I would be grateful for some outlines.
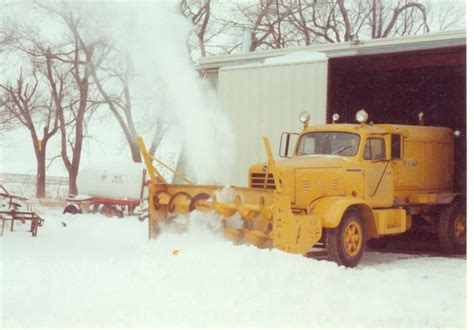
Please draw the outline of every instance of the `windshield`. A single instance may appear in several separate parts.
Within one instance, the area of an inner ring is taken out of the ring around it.
[[[360,140],[359,135],[351,133],[333,132],[313,132],[302,135],[297,148],[296,155],[311,155],[316,154],[329,155],[352,156],[356,155]]]

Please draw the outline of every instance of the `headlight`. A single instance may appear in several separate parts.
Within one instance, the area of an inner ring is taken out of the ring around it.
[[[299,118],[300,122],[302,122],[306,127],[310,119],[310,114],[306,111],[303,112],[299,114]]]
[[[356,118],[357,122],[361,123],[362,124],[366,123],[368,119],[368,115],[366,111],[362,109],[356,113]]]

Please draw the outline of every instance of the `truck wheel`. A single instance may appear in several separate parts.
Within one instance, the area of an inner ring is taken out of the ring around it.
[[[465,201],[461,200],[456,200],[444,208],[441,212],[437,230],[440,243],[443,250],[448,253],[466,253],[466,208]]]
[[[359,213],[355,210],[349,208],[345,213],[338,227],[335,228],[327,229],[326,236],[326,247],[329,259],[341,265],[349,267],[355,267],[360,261],[365,250],[366,236],[364,224]]]

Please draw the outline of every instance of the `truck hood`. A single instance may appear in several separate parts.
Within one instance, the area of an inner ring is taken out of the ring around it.
[[[340,168],[350,166],[355,162],[351,158],[347,157],[338,156],[332,155],[308,155],[306,156],[298,156],[291,159],[285,160],[276,161],[276,165],[281,168]]]
[[[351,158],[347,157],[332,155],[307,155],[305,156],[297,156],[290,159],[276,161],[276,166],[282,170],[287,169],[321,168],[319,169],[328,168],[341,168],[353,166],[357,166],[355,161]],[[263,169],[268,163],[256,163],[250,167],[250,172],[264,172]]]

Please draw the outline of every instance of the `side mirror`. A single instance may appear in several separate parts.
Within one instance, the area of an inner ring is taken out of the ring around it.
[[[279,152],[279,156],[283,158],[288,158],[290,157],[289,153],[293,150],[296,142],[299,135],[299,133],[282,132],[280,140]],[[294,136],[297,138],[292,138],[292,136]]]

